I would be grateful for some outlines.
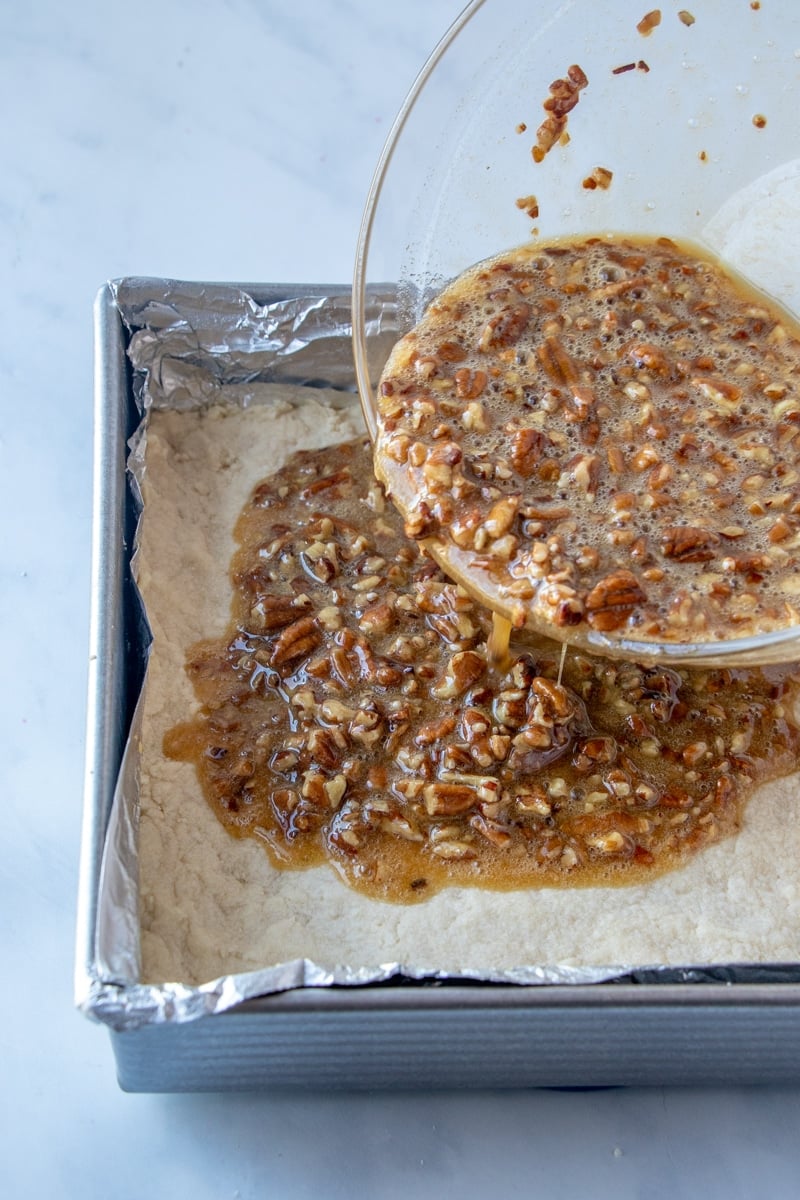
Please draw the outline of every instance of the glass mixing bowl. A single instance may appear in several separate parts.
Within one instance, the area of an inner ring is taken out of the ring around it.
[[[612,232],[689,239],[705,247],[793,313],[800,313],[800,132],[793,105],[800,76],[800,7],[791,0],[694,1],[689,11],[665,6],[648,36],[637,29],[648,7],[639,0],[581,0],[523,5],[517,0],[473,0],[442,39],[416,80],[392,128],[371,185],[360,232],[354,278],[354,350],[357,379],[368,428],[375,434],[375,387],[394,340],[417,323],[430,299],[470,265],[535,237],[544,240],[585,233]],[[587,641],[601,652],[690,662],[760,663],[800,658],[800,629],[793,627],[752,638],[656,646],[648,642],[611,642],[598,633]],[[531,154],[551,81],[565,75],[570,64],[579,64],[590,82],[568,119],[569,138],[536,164]],[[613,173],[609,188],[588,190],[582,183],[599,166]],[[535,194],[540,214],[533,220],[516,201]]]

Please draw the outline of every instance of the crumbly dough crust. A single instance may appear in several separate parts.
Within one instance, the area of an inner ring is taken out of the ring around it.
[[[797,775],[763,787],[749,800],[742,833],[700,854],[686,867],[643,886],[503,892],[451,888],[412,906],[383,903],[349,890],[328,866],[302,871],[276,870],[257,841],[230,837],[201,796],[193,765],[167,760],[161,750],[164,732],[196,710],[192,687],[183,668],[187,649],[199,638],[218,635],[226,627],[230,602],[228,566],[233,549],[232,529],[252,488],[297,449],[317,447],[354,436],[362,426],[357,407],[335,409],[325,391],[275,386],[256,404],[243,408],[223,405],[199,412],[153,412],[149,418],[143,486],[144,509],[135,566],[153,636],[143,707],[139,855],[143,982],[195,984],[304,957],[323,967],[372,967],[396,961],[419,970],[488,972],[535,964],[585,966],[797,961],[800,957],[800,804]]]

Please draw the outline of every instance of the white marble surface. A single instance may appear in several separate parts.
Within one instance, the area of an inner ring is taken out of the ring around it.
[[[91,303],[105,278],[138,273],[192,278],[349,281],[363,198],[388,125],[425,55],[459,9],[459,0],[404,0],[396,9],[378,0],[146,0],[127,6],[95,0],[24,5],[0,0],[0,254],[0,373],[3,419],[0,435],[0,601],[3,834],[0,861],[0,952],[2,959],[0,1176],[10,1197],[181,1195],[231,1197],[460,1196],[499,1194],[637,1197],[795,1195],[800,1089],[559,1093],[272,1097],[130,1097],[118,1091],[107,1034],[72,1011],[72,967],[84,734],[91,481]]]

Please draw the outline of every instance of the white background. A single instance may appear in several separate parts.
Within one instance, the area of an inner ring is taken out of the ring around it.
[[[799,1088],[339,1096],[128,1096],[118,1091],[108,1037],[72,1008],[72,969],[83,758],[91,498],[92,299],[103,280],[131,273],[192,278],[349,282],[358,223],[372,170],[392,118],[427,54],[459,10],[459,0],[250,0],[141,0],[136,4],[0,0],[0,521],[0,726],[2,777],[0,1092],[0,1180],[11,1197],[187,1195],[205,1197],[477,1197],[492,1194],[637,1197],[796,1195]]]

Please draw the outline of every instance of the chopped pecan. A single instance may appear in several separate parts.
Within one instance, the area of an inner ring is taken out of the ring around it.
[[[351,481],[350,469],[346,467],[316,480],[303,489],[301,494],[302,498],[307,498],[332,489],[336,489],[341,485]]]
[[[456,716],[447,714],[439,718],[435,718],[423,724],[418,729],[414,740],[418,745],[425,746],[439,742],[448,734],[454,730],[456,725]]]
[[[527,692],[524,688],[514,689],[508,688],[498,693],[493,702],[492,709],[494,717],[500,726],[505,726],[513,729],[522,726],[526,719]]]
[[[387,600],[377,601],[366,608],[359,619],[359,627],[366,632],[383,634],[389,631],[396,622],[396,615],[393,607]]]
[[[628,345],[625,349],[625,354],[638,369],[645,369],[658,375],[667,375],[670,371],[670,365],[663,350],[652,344],[641,342],[635,342]]]
[[[283,628],[297,620],[300,614],[311,605],[307,598],[304,602],[298,603],[290,597],[283,595],[261,596],[250,612],[254,622],[260,631],[270,632]]]
[[[705,398],[711,401],[726,412],[735,411],[738,406],[742,396],[742,391],[740,387],[725,380],[715,377],[692,378],[691,382],[702,394]]]
[[[317,728],[310,733],[308,740],[308,749],[315,763],[327,770],[335,768],[342,758],[342,750],[348,745],[340,730]]]
[[[404,531],[409,538],[414,539],[423,537],[430,533],[436,528],[438,523],[425,500],[419,500],[414,508],[409,514],[404,524]]]
[[[538,164],[561,137],[568,137],[566,130],[568,115],[579,101],[580,93],[588,84],[588,80],[584,72],[576,63],[569,67],[565,78],[560,78],[551,83],[548,96],[543,102],[543,107],[547,115],[536,133],[536,144],[532,149],[532,157]]]
[[[430,816],[451,816],[463,813],[475,806],[478,800],[477,792],[471,786],[439,782],[435,782],[425,786],[423,790],[423,797],[426,809]]]
[[[660,9],[655,9],[647,12],[637,24],[636,29],[642,36],[646,37],[650,35],[654,29],[660,25],[662,16]]]
[[[598,456],[594,454],[581,454],[574,457],[567,465],[572,478],[581,490],[590,496],[595,494],[600,477],[600,461]]]
[[[504,497],[496,502],[490,510],[484,522],[484,527],[492,538],[500,538],[510,530],[512,526],[521,502],[521,496],[517,495]]]
[[[452,699],[462,694],[474,683],[479,679],[486,669],[486,660],[475,651],[467,650],[456,654],[449,660],[443,681],[433,688],[433,694],[440,699]]]
[[[445,341],[437,347],[437,354],[440,360],[444,362],[451,363],[462,361],[467,356],[466,351],[463,346],[454,341]]]
[[[598,166],[593,169],[589,176],[585,177],[582,183],[583,188],[587,190],[595,190],[599,188],[606,191],[610,186],[614,174],[609,169],[602,166]]]

